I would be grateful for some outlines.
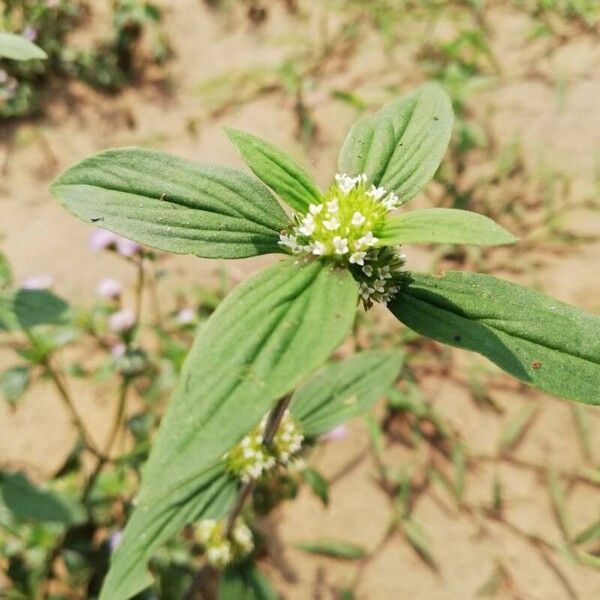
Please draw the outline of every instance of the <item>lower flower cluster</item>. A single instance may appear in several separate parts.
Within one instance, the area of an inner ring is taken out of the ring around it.
[[[229,536],[225,537],[225,528],[223,522],[210,519],[205,519],[196,524],[194,528],[195,538],[203,548],[207,562],[217,568],[221,569],[232,563],[237,562],[248,556],[254,547],[251,531],[240,519],[236,520]]]
[[[300,430],[286,411],[273,438],[272,442],[268,447],[264,442],[264,432],[267,420],[266,416],[255,429],[243,438],[241,442],[229,451],[224,457],[227,470],[244,483],[258,478],[278,465],[286,467],[290,465],[301,449],[304,438]]]
[[[404,263],[404,257],[397,248],[378,247],[379,240],[374,233],[383,225],[388,212],[398,207],[400,203],[398,196],[382,187],[367,186],[367,175],[363,174],[353,177],[347,174],[336,174],[334,183],[324,195],[321,204],[310,204],[307,214],[302,215],[297,213],[293,216],[290,230],[281,232],[279,244],[295,254],[302,254],[318,257],[328,257],[338,264],[349,267],[361,285],[360,293],[366,308],[375,302],[388,303],[399,290],[396,279]]]

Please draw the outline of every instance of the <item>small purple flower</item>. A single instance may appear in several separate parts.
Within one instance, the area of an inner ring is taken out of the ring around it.
[[[120,358],[125,355],[127,349],[125,344],[121,343],[119,343],[114,345],[110,348],[111,356],[115,359],[116,359]]]
[[[21,289],[38,290],[42,290],[51,288],[54,284],[54,280],[52,276],[45,274],[42,275],[32,276],[22,280],[21,285]]]
[[[196,313],[194,309],[187,307],[181,309],[177,314],[176,318],[177,322],[181,325],[187,325],[193,323],[196,319]]]
[[[98,282],[96,291],[99,297],[107,299],[118,299],[121,295],[123,291],[123,287],[121,282],[115,279],[111,278],[104,278]]]
[[[122,309],[110,315],[109,322],[109,326],[111,330],[120,333],[124,333],[132,329],[135,325],[135,316],[132,310],[128,309]]]
[[[141,245],[136,242],[123,237],[117,236],[116,244],[118,253],[125,257],[132,257],[135,255],[140,253],[142,249]]]
[[[123,237],[105,229],[95,229],[90,236],[88,244],[91,249],[97,251],[110,249],[115,250],[122,256],[130,258],[141,252],[142,246],[136,242]]]
[[[29,26],[27,26],[22,32],[22,36],[26,39],[31,42],[34,42],[37,38],[38,35],[36,30],[33,28]]]
[[[318,438],[320,442],[338,441],[345,438],[348,432],[346,425],[342,424],[335,427],[328,432],[322,435]]]
[[[97,251],[107,249],[116,243],[117,235],[107,230],[103,229],[95,229],[90,236],[88,244],[91,249]]]

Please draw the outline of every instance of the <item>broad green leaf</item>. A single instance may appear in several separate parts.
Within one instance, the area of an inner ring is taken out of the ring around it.
[[[348,334],[354,318],[358,293],[356,284],[347,270],[338,270],[316,261],[302,264],[294,257],[268,268],[239,286],[226,298],[203,326],[185,362],[179,384],[164,417],[149,460],[145,467],[142,486],[136,506],[114,559],[101,595],[102,600],[125,600],[149,585],[151,580],[145,566],[154,549],[188,523],[206,517],[208,507],[217,518],[226,512],[231,500],[231,494],[212,504],[201,486],[208,470],[221,463],[222,455],[256,425],[277,399],[288,393],[323,363]]]
[[[54,522],[67,525],[71,525],[83,522],[86,518],[85,511],[75,500],[65,497],[54,491],[36,486],[22,473],[18,472],[8,473],[0,473],[0,513],[7,510],[14,516],[20,519],[39,522]]]
[[[385,225],[375,233],[380,240],[378,246],[405,244],[424,244],[429,243],[450,244],[497,245],[513,243],[518,239],[489,218],[470,211],[456,209],[434,208],[430,209],[412,211],[386,218]]]
[[[513,416],[508,421],[501,431],[498,440],[498,451],[504,452],[513,448],[521,441],[527,429],[532,422],[538,410],[538,406],[534,405],[526,405]]]
[[[14,405],[25,392],[30,382],[30,369],[26,366],[15,366],[0,373],[0,390],[8,403]]]
[[[269,581],[257,568],[254,564],[247,562],[241,565],[228,567],[222,574],[219,586],[218,595],[218,600],[276,600],[278,596],[274,591]]]
[[[341,149],[338,161],[339,171],[355,175],[367,173],[369,183],[394,191],[399,197],[401,202],[405,202],[415,196],[431,179],[437,170],[446,150],[451,134],[453,115],[450,100],[442,88],[434,84],[427,84],[383,108],[374,114],[362,118],[353,125]]]
[[[295,547],[308,553],[348,560],[356,560],[364,558],[367,554],[366,549],[359,545],[349,543],[341,541],[328,539],[323,539],[319,540],[299,542],[294,544]]]
[[[254,178],[232,168],[197,163],[156,151],[130,148],[105,151],[86,159],[63,173],[52,185],[51,191],[68,210],[83,220],[161,250],[210,258],[239,258],[280,251],[278,244],[279,231],[286,226],[288,218],[267,188]]]
[[[246,163],[258,178],[271,188],[277,195],[295,210],[303,213],[307,212],[310,203],[319,204],[321,201],[321,193],[309,175],[288,155],[269,142],[243,131],[226,128],[225,131],[229,138],[236,146]]]
[[[404,353],[396,350],[375,350],[362,352],[340,362],[329,365],[294,393],[290,410],[295,419],[299,421],[305,435],[312,437],[323,434],[344,422],[369,410],[376,400],[382,397],[392,385],[400,370],[404,357]]]
[[[15,60],[25,61],[35,59],[43,59],[47,58],[46,53],[40,48],[22,36],[6,32],[0,32],[0,58],[5,58]]]
[[[67,304],[60,298],[45,290],[37,290],[22,289],[14,291],[0,291],[0,330],[25,329],[44,324],[55,324],[61,321],[67,308]]]
[[[317,470],[310,468],[306,468],[301,473],[303,479],[325,506],[328,505],[329,500],[328,489],[328,481]]]
[[[600,404],[600,318],[523,287],[488,275],[456,272],[448,272],[441,277],[411,272],[408,285],[389,306],[394,315],[406,325],[420,334],[451,345],[480,353],[517,378],[550,393],[590,404]]]

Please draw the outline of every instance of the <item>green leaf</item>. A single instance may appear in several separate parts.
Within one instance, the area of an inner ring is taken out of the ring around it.
[[[8,403],[14,405],[24,393],[29,385],[30,381],[30,369],[26,366],[15,366],[0,373],[0,390]]]
[[[60,322],[68,306],[63,300],[46,290],[21,289],[14,291],[0,291],[0,330],[25,329],[44,324],[55,324]]]
[[[221,457],[252,428],[278,399],[288,393],[324,362],[347,335],[353,323],[358,293],[355,281],[347,270],[338,270],[317,261],[299,264],[295,257],[280,262],[256,275],[236,288],[203,325],[185,362],[179,384],[164,417],[149,460],[145,467],[142,486],[135,509],[116,553],[101,595],[102,600],[125,600],[152,583],[144,566],[154,550],[186,524],[207,516],[208,509],[216,519],[226,512],[232,501],[231,493],[226,494],[220,489],[228,482],[236,488],[235,482],[228,478],[219,489],[206,490],[206,473],[216,464],[222,469]],[[225,496],[212,502],[221,493]]]
[[[526,405],[511,418],[502,429],[498,441],[498,448],[500,452],[504,452],[513,448],[523,437],[526,430],[529,426],[537,413],[538,407],[535,405]]]
[[[301,473],[304,480],[314,493],[321,501],[327,507],[329,500],[328,487],[328,481],[317,470],[310,468],[306,468]]]
[[[232,566],[225,569],[221,576],[218,593],[218,600],[276,600],[278,596],[274,591],[269,581],[256,567],[253,563],[247,562],[237,566]]]
[[[513,243],[518,239],[489,218],[470,211],[456,209],[435,208],[412,211],[387,218],[383,227],[376,232],[380,246],[404,244],[426,244],[430,243],[443,244],[500,245]]]
[[[568,513],[564,489],[555,470],[549,469],[547,476],[548,493],[554,515],[564,540],[567,544],[570,542],[569,523]]]
[[[0,252],[0,289],[8,287],[12,284],[12,272],[6,255]]]
[[[389,306],[394,315],[407,326],[420,334],[451,345],[481,353],[510,374],[547,392],[589,404],[600,404],[600,318],[533,291],[488,275],[456,272],[448,272],[440,277],[424,274],[412,273],[408,275],[409,284]]]
[[[319,540],[299,542],[294,544],[295,547],[308,553],[348,560],[356,560],[364,558],[367,554],[366,549],[362,546],[336,540],[324,539]]]
[[[431,549],[429,539],[419,524],[415,521],[411,519],[402,519],[402,528],[407,540],[410,544],[426,563],[428,563],[432,568],[437,569],[435,558]]]
[[[307,212],[311,203],[317,204],[321,203],[321,193],[309,175],[288,155],[267,141],[243,131],[225,128],[226,134],[239,151],[246,163],[258,178],[271,188],[277,195],[295,210],[303,213]]]
[[[33,484],[24,474],[19,472],[9,473],[0,473],[0,513],[8,511],[17,518],[37,522],[53,522],[70,525],[84,522],[86,517],[84,508],[73,500],[48,489],[44,489]]]
[[[574,537],[573,542],[575,544],[582,544],[591,540],[600,538],[600,520],[594,523],[578,534]]]
[[[284,212],[267,188],[254,178],[231,168],[197,163],[156,151],[130,148],[102,152],[84,160],[63,173],[54,183],[51,189],[56,198],[71,212],[83,220],[161,250],[210,258],[240,258],[279,251],[279,231],[286,226],[288,220]]]
[[[373,350],[359,353],[343,361],[329,365],[294,393],[290,409],[293,417],[300,422],[304,434],[311,437],[323,434],[351,418],[367,412],[376,401],[383,396],[393,383],[399,372],[404,359],[404,353],[396,350]]]
[[[47,58],[47,54],[40,48],[22,36],[6,32],[0,32],[0,58],[5,58],[14,60],[25,61],[35,59],[43,59]]]
[[[427,84],[390,104],[374,114],[361,119],[353,125],[342,147],[338,161],[339,171],[355,175],[367,173],[369,183],[394,191],[399,197],[401,202],[405,202],[415,196],[431,179],[437,170],[446,150],[451,134],[453,115],[450,100],[442,88],[434,84]]]

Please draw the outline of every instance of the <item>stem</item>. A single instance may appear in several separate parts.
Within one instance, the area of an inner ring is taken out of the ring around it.
[[[71,415],[72,420],[78,431],[82,439],[87,450],[89,451],[100,460],[104,458],[102,453],[97,449],[88,432],[81,418],[78,413],[74,403],[66,386],[65,382],[63,382],[60,376],[51,363],[50,357],[46,357],[43,362],[43,365],[50,376],[60,396]]]
[[[291,400],[291,393],[280,399],[270,412],[265,427],[263,435],[263,442],[267,447],[271,445],[278,428]],[[236,520],[253,490],[255,482],[251,480],[241,486],[233,506],[228,516],[224,530],[224,536],[229,538]],[[197,571],[189,588],[185,596],[185,600],[199,600],[204,597],[203,590],[207,573],[213,570],[204,565]]]

